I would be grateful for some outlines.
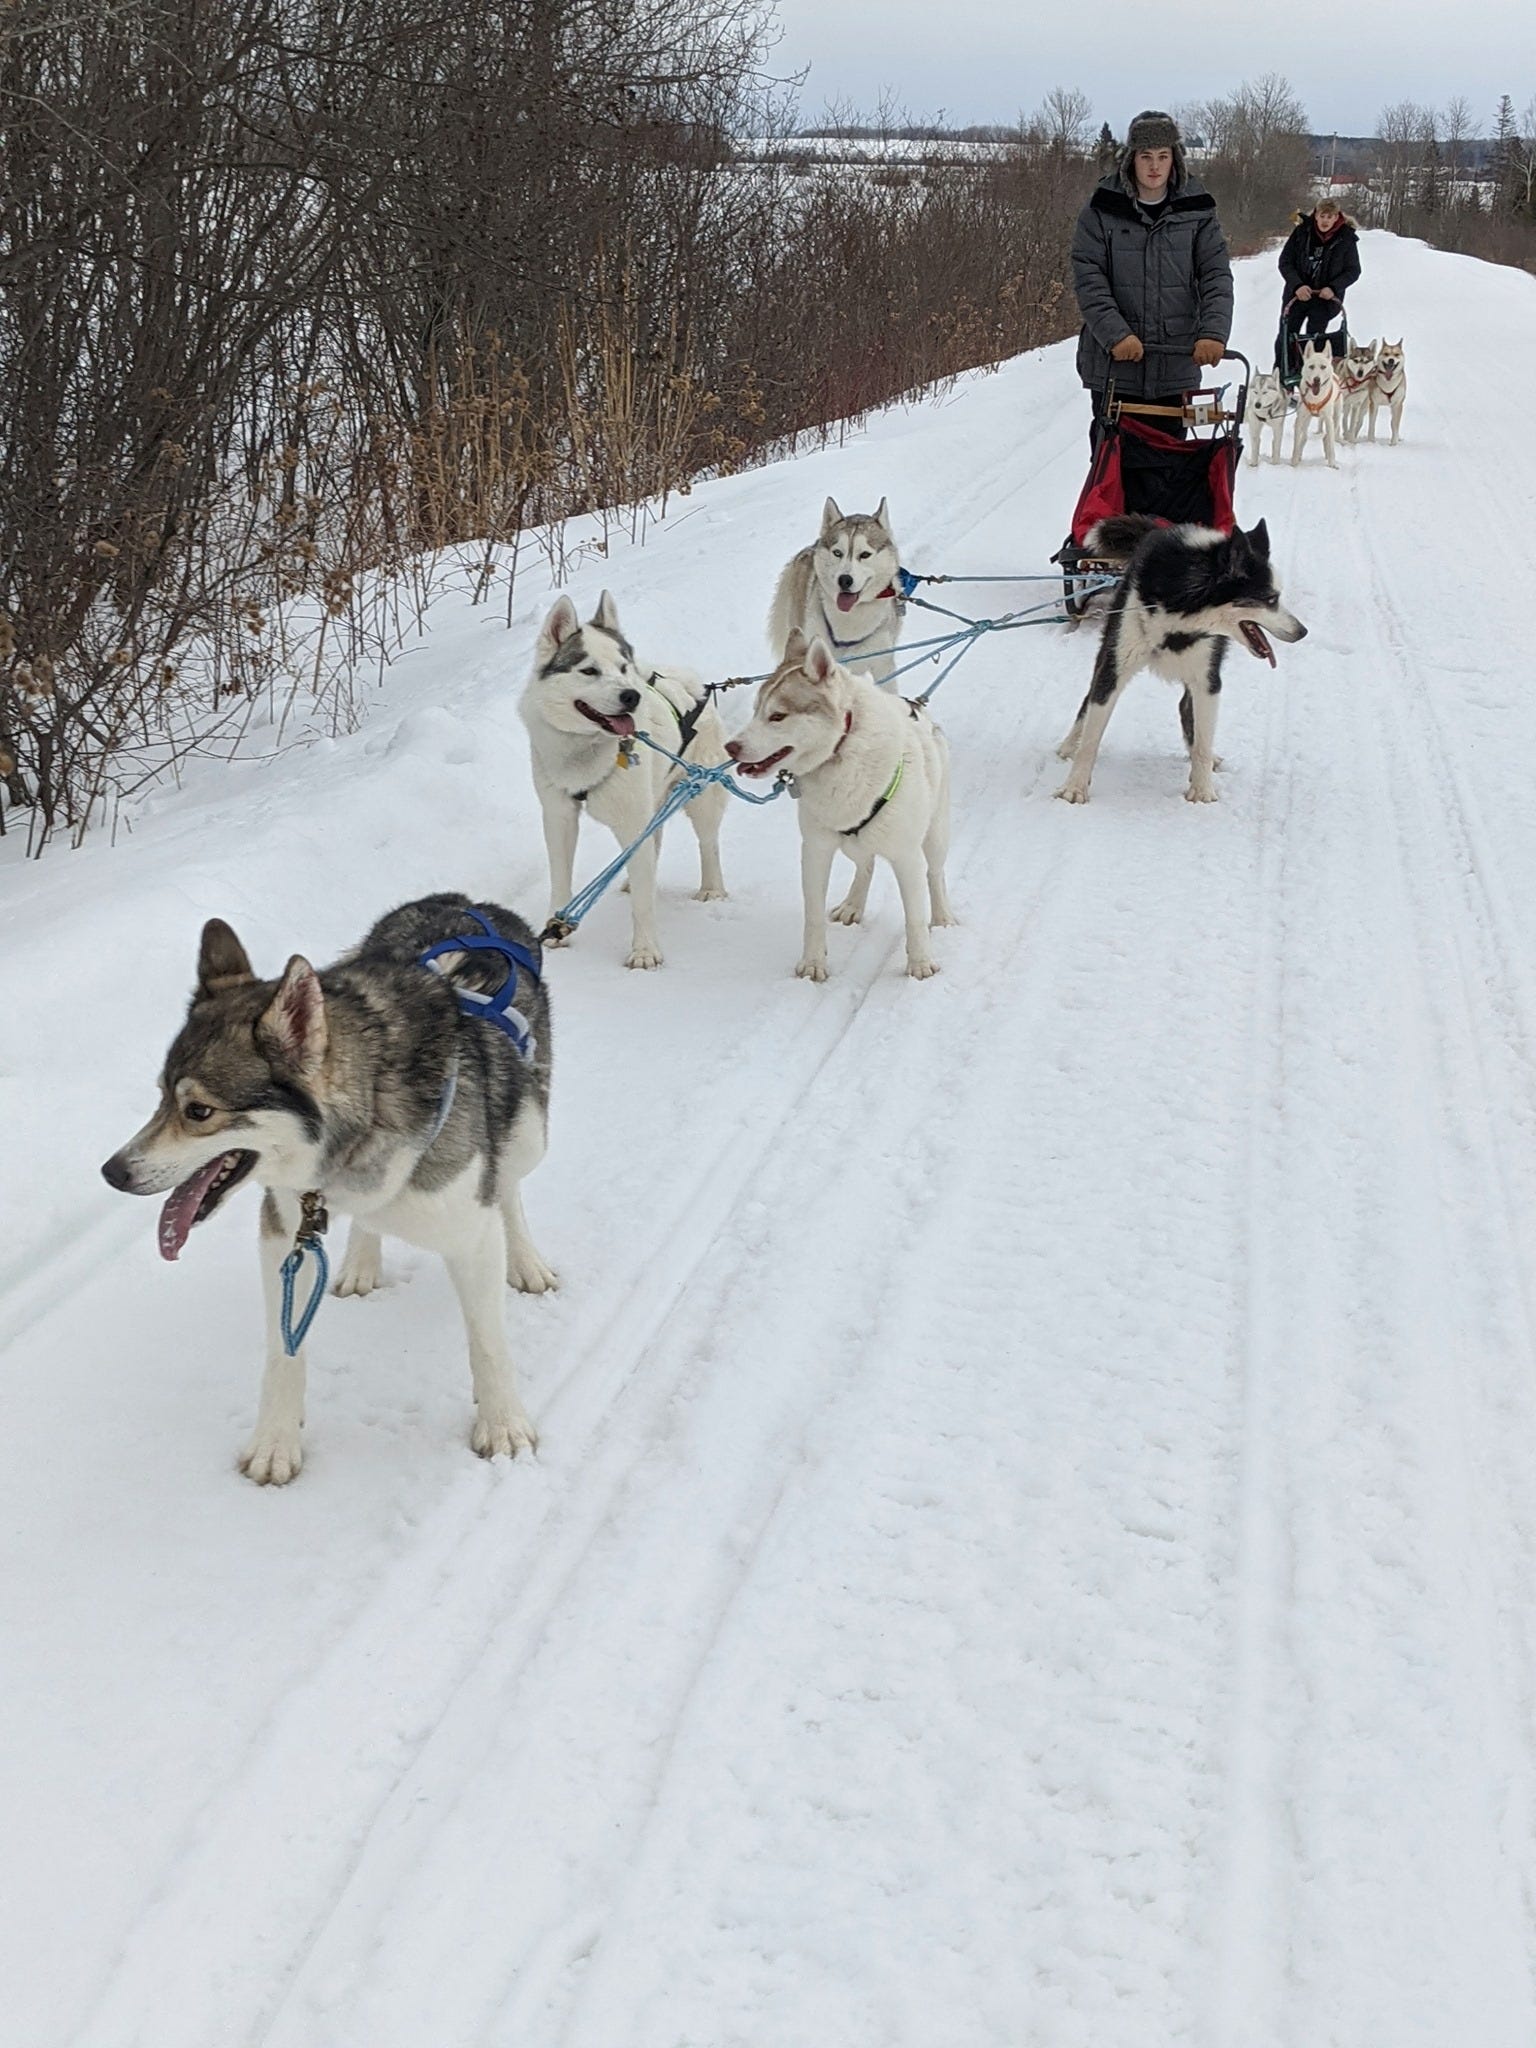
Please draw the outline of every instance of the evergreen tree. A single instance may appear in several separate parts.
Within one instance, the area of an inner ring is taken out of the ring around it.
[[[1429,137],[1421,165],[1417,203],[1423,214],[1434,215],[1441,211],[1444,195],[1444,164],[1437,137],[1432,133]]]
[[[1510,95],[1504,94],[1499,103],[1490,166],[1494,187],[1494,211],[1503,214],[1512,214],[1523,199],[1525,187],[1525,154]]]
[[[1098,169],[1102,175],[1113,169],[1120,152],[1120,147],[1106,119],[1102,126],[1095,148],[1095,156]]]

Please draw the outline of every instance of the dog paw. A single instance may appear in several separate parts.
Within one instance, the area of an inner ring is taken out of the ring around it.
[[[1193,803],[1213,803],[1219,800],[1218,792],[1214,788],[1207,785],[1197,786],[1192,783],[1184,793],[1186,801]]]
[[[559,949],[568,947],[575,934],[571,933],[553,933],[541,940],[542,947],[546,949]],[[553,921],[556,912],[551,912],[550,918],[547,922]]]
[[[693,893],[693,900],[699,902],[710,902],[727,900],[728,892],[723,888],[714,888],[702,887]]]
[[[533,1451],[537,1448],[537,1436],[529,1419],[518,1409],[496,1417],[477,1416],[471,1435],[471,1446],[483,1458],[502,1456],[514,1458],[520,1450]]]
[[[547,1265],[536,1251],[529,1247],[525,1253],[514,1255],[509,1249],[507,1285],[519,1291],[537,1294],[557,1289],[559,1282],[554,1270]]]
[[[1070,738],[1065,740],[1055,749],[1056,757],[1064,761],[1069,761],[1074,758],[1077,750],[1077,741]]]
[[[826,959],[805,958],[796,964],[795,973],[797,977],[819,983],[828,980],[829,969]]]
[[[951,910],[947,910],[941,914],[929,916],[929,929],[951,928],[958,927],[962,921]]]
[[[939,972],[939,964],[930,958],[913,958],[909,956],[906,967],[906,972],[909,977],[920,980],[930,978]]]
[[[1058,799],[1074,804],[1085,804],[1089,799],[1088,789],[1076,786],[1069,782],[1061,787],[1055,794]]]
[[[853,903],[851,899],[846,899],[828,912],[830,920],[844,926],[854,926],[860,923],[862,916],[862,907]]]
[[[239,1461],[240,1469],[258,1485],[286,1485],[297,1475],[302,1465],[302,1448],[299,1432],[275,1430],[258,1430]]]
[[[625,959],[626,968],[642,970],[652,970],[660,967],[663,963],[663,956],[657,947],[636,944]]]
[[[382,1260],[376,1249],[361,1256],[346,1255],[332,1291],[339,1298],[367,1296],[382,1285]]]

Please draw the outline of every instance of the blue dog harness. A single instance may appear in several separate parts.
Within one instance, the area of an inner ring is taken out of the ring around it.
[[[464,952],[498,953],[507,963],[509,971],[500,990],[492,997],[454,985],[454,991],[461,1013],[489,1023],[505,1035],[523,1060],[530,1061],[536,1054],[536,1038],[529,1018],[512,1003],[517,992],[518,970],[524,970],[537,988],[541,975],[541,957],[526,946],[501,936],[481,913],[469,906],[465,912],[480,927],[483,936],[464,935],[439,942],[419,956],[419,965],[426,967],[443,955]]]
[[[538,1044],[529,1018],[513,1004],[520,968],[537,987],[541,979],[541,957],[524,945],[501,936],[481,913],[469,906],[465,912],[480,928],[482,936],[467,935],[438,942],[418,957],[424,969],[445,953],[496,952],[507,963],[508,971],[501,988],[491,997],[453,985],[460,1012],[493,1025],[508,1039],[521,1059],[532,1061]],[[329,1222],[321,1192],[313,1189],[301,1197],[302,1218],[294,1244],[281,1266],[280,1330],[285,1354],[296,1355],[322,1302],[329,1280],[329,1265],[322,1241]],[[452,1108],[458,1080],[458,1061],[456,1055],[442,1090],[434,1121],[425,1149],[437,1140]],[[314,1257],[316,1270],[305,1306],[295,1314],[295,1293],[306,1253]]]

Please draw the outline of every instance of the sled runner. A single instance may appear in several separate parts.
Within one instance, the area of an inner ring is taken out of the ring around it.
[[[1142,513],[1170,524],[1195,523],[1230,533],[1234,524],[1234,487],[1241,450],[1241,428],[1251,367],[1243,355],[1228,349],[1223,358],[1241,365],[1241,380],[1229,405],[1234,386],[1207,387],[1185,394],[1179,406],[1119,399],[1111,382],[1094,428],[1091,467],[1073,514],[1070,535],[1052,559],[1063,568],[1063,603],[1070,619],[1081,618],[1091,592],[1083,579],[1117,566],[1095,560],[1086,549],[1087,536],[1102,518],[1125,513]],[[1176,423],[1183,425],[1184,438],[1169,430]]]

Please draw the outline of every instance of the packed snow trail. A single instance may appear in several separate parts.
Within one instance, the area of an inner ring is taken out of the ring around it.
[[[1222,804],[1187,806],[1173,694],[1143,678],[1112,721],[1086,811],[1051,802],[1092,640],[1033,629],[977,647],[935,701],[955,748],[957,929],[936,934],[941,977],[909,984],[888,876],[861,931],[832,930],[832,981],[799,984],[796,826],[789,804],[729,819],[726,904],[688,903],[686,833],[663,856],[663,971],[623,972],[627,905],[609,898],[551,965],[557,1043],[553,1147],[527,1198],[562,1294],[507,1305],[539,1460],[486,1468],[468,1454],[469,1380],[446,1279],[433,1261],[392,1245],[382,1294],[326,1305],[316,1326],[304,1474],[265,1493],[232,1470],[257,1392],[261,1325],[248,1200],[161,1267],[149,1219],[92,1177],[145,1112],[207,914],[228,916],[268,972],[297,947],[328,959],[392,900],[456,884],[542,910],[543,857],[514,702],[545,593],[523,592],[516,632],[448,598],[355,739],[195,780],[142,815],[131,840],[8,871],[7,1002],[0,1014],[9,1458],[3,1591],[7,2039],[30,2048],[888,2048],[1527,2048],[1535,2033],[1532,1782],[1536,1719],[1536,931],[1529,553],[1536,424],[1489,418],[1462,359],[1470,322],[1494,360],[1518,360],[1536,328],[1536,281],[1369,235],[1355,329],[1407,337],[1405,441],[1241,475],[1242,517],[1268,516],[1287,599],[1312,630],[1272,673],[1232,652],[1221,718]],[[1084,409],[1063,347],[876,422],[845,448],[700,489],[674,519],[574,579],[583,603],[607,583],[641,649],[724,674],[757,665],[771,579],[832,492],[847,507],[889,496],[909,564],[959,573],[1045,566],[1085,468]],[[1239,266],[1239,343],[1264,354],[1278,297],[1268,260]]]

